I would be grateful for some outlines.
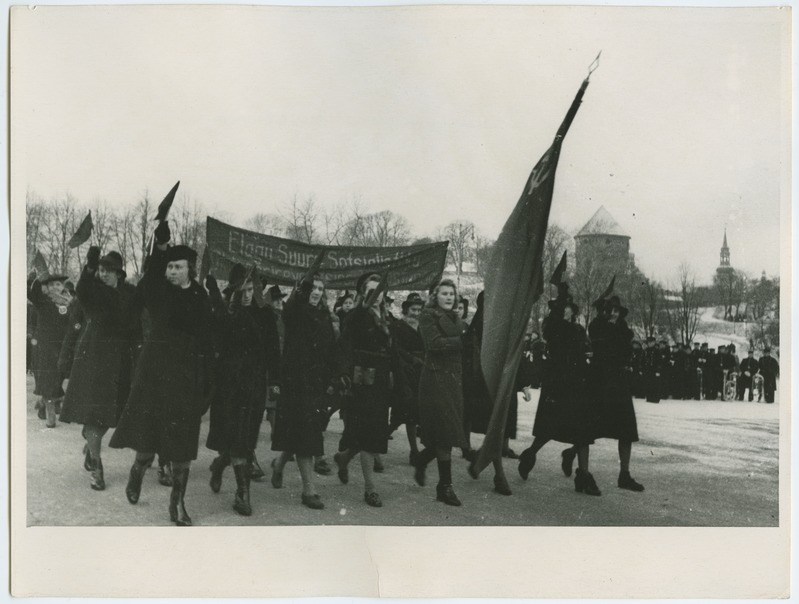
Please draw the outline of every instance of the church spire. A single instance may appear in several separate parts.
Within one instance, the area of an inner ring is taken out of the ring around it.
[[[730,252],[728,247],[727,238],[726,228],[725,226],[723,244],[721,248],[720,255],[720,267],[730,267]]]

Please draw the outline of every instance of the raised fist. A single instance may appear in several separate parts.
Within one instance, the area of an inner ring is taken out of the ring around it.
[[[213,275],[208,274],[205,279],[205,285],[206,289],[210,292],[217,291],[219,290],[217,281]]]
[[[87,266],[90,270],[95,270],[99,267],[100,254],[101,256],[100,248],[96,246],[91,246],[88,250],[86,258],[86,262]]]
[[[168,221],[163,221],[158,224],[155,230],[155,239],[157,244],[165,244],[169,242],[171,238],[171,232],[169,228]]]

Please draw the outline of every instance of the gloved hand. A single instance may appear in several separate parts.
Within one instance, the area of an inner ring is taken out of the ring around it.
[[[88,251],[86,257],[86,264],[89,270],[96,271],[99,265],[100,254],[100,248],[96,246],[91,246]]]
[[[205,279],[205,288],[210,292],[219,291],[218,285],[217,281],[213,275],[208,274]]]
[[[165,244],[169,242],[171,238],[171,232],[167,221],[163,221],[158,224],[154,233],[155,237],[156,244]]]

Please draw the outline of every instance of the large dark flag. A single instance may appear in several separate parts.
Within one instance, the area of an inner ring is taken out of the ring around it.
[[[93,228],[93,224],[90,210],[82,222],[77,230],[68,242],[68,246],[70,249],[78,247],[87,241],[90,237]]]
[[[587,77],[583,82],[551,145],[532,170],[521,196],[497,239],[486,271],[483,336],[481,354],[481,364],[486,384],[493,406],[486,436],[473,470],[478,473],[494,460],[501,459],[504,434],[510,400],[515,394],[514,384],[523,348],[524,333],[534,303],[543,291],[544,280],[542,268],[543,249],[552,200],[557,165],[563,140],[577,112],[589,81]]]

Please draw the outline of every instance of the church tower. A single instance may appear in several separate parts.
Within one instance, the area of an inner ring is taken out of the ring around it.
[[[721,276],[725,274],[730,274],[734,270],[730,263],[730,251],[728,245],[726,231],[725,227],[723,243],[720,252],[720,264],[716,272]]]

